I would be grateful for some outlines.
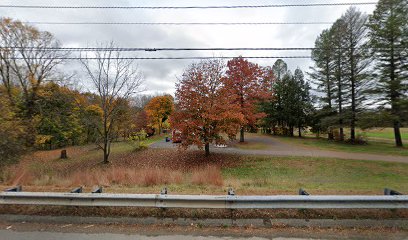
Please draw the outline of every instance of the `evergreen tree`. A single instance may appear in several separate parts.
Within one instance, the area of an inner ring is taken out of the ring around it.
[[[315,42],[315,47],[312,51],[312,59],[314,62],[314,67],[311,67],[311,72],[308,74],[312,80],[312,83],[317,87],[315,90],[320,93],[319,100],[322,109],[319,113],[319,119],[330,117],[334,114],[333,103],[335,95],[334,91],[335,87],[334,85],[333,70],[333,54],[331,34],[330,30],[326,29],[318,36]],[[333,140],[333,132],[330,126],[327,127],[319,126],[319,130],[327,130],[329,140]]]
[[[305,127],[310,123],[309,119],[313,109],[312,99],[310,95],[310,84],[305,81],[303,71],[299,68],[297,68],[294,73],[293,79],[296,83],[295,87],[296,92],[295,96],[296,100],[296,115],[295,113],[297,124],[298,132],[298,136],[301,137],[301,130]]]
[[[373,77],[376,81],[376,87],[372,93],[379,96],[379,100],[386,103],[390,108],[393,119],[393,124],[396,146],[401,147],[403,146],[400,129],[402,116],[401,105],[407,97],[408,83],[408,64],[407,60],[408,54],[408,0],[380,0],[377,5],[374,13],[370,16],[368,25],[369,29],[369,42],[374,59],[374,68]]]
[[[343,20],[339,18],[333,25],[330,30],[331,40],[333,48],[333,71],[332,73],[335,80],[335,84],[336,88],[335,95],[336,96],[335,101],[337,105],[337,123],[339,127],[339,139],[337,140],[344,141],[344,129],[343,131],[344,123],[344,108],[345,102],[344,95],[347,90],[345,85],[344,70],[345,52],[343,47],[346,28],[346,26]]]
[[[282,115],[278,113],[282,111],[282,91],[284,83],[282,82],[284,77],[287,73],[288,71],[286,62],[281,59],[278,59],[274,64],[272,68],[272,70],[275,75],[275,82],[273,83],[274,95],[275,99],[276,97],[276,101],[273,102],[273,106],[271,110],[276,112],[275,117],[276,115],[275,120],[277,121],[277,125],[283,125],[283,122]]]
[[[350,114],[347,115],[348,121],[350,125],[350,138],[351,142],[355,142],[355,131],[357,118],[357,114],[361,108],[364,100],[364,89],[367,82],[367,77],[366,70],[370,62],[368,57],[367,50],[364,46],[366,41],[367,26],[366,26],[367,16],[359,11],[354,7],[350,7],[347,11],[341,18],[345,25],[345,32],[343,46],[345,53],[344,74],[346,87],[350,90],[346,96],[350,103]]]
[[[305,81],[303,72],[299,68],[295,70],[294,74],[287,70],[287,66],[285,62],[279,59],[274,66],[274,73],[278,72],[276,80],[273,83],[273,87],[272,91],[273,95],[270,101],[262,104],[262,109],[267,115],[265,120],[274,130],[274,134],[279,134],[293,136],[295,127],[299,128],[299,136],[301,136],[301,130],[309,124],[310,115],[313,110],[313,107],[310,95],[310,85]],[[275,129],[277,125],[279,128]]]

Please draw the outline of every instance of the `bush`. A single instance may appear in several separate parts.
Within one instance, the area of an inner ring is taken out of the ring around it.
[[[340,141],[342,140],[341,138],[339,129],[335,129],[332,131],[333,135],[333,139],[336,141]],[[345,138],[345,134],[343,132],[343,139]]]
[[[366,136],[365,133],[361,133],[363,134],[357,134],[354,141],[350,139],[350,138],[346,140],[346,144],[347,143],[358,145],[364,145],[368,144],[368,141]]]
[[[127,140],[129,143],[135,147],[135,150],[139,150],[148,148],[148,146],[142,141],[146,140],[146,136],[147,136],[146,132],[143,130],[141,130],[141,131],[131,135]]]

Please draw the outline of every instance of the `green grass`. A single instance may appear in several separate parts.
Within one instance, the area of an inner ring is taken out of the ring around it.
[[[387,128],[383,129],[379,129],[369,130],[365,132],[365,135],[369,138],[380,138],[394,140],[394,132],[392,128]],[[401,128],[401,136],[403,140],[408,140],[408,129],[406,128]]]
[[[232,168],[223,169],[223,174],[226,178],[233,179],[238,179],[240,183],[238,187],[246,189],[272,189],[278,191],[295,191],[299,188],[304,188],[311,192],[332,193],[344,193],[363,192],[380,194],[384,187],[388,187],[397,189],[403,192],[408,192],[408,164],[371,161],[361,161],[337,159],[302,157],[258,157],[252,156],[247,158],[242,165]]]
[[[356,129],[356,134],[358,135],[360,134],[366,137],[367,137],[368,141],[376,141],[376,142],[380,141],[390,143],[394,143],[394,132],[393,128],[374,128],[372,129],[363,130],[359,129]],[[401,134],[402,140],[408,142],[408,128],[400,128]],[[350,132],[351,131],[347,128],[344,129],[347,138],[348,137],[349,137]],[[307,133],[306,136],[316,136],[312,133]]]
[[[367,145],[356,145],[338,142],[333,141],[329,141],[323,138],[313,138],[309,137],[305,138],[289,137],[279,137],[279,139],[288,142],[296,144],[330,150],[349,152],[362,153],[374,154],[389,155],[408,156],[408,148],[406,147],[401,148],[395,147],[394,143],[379,142],[369,141]]]
[[[111,152],[113,154],[123,153],[131,151],[137,149],[138,144],[135,141],[135,143],[123,141],[121,142],[116,142],[112,143]],[[165,135],[155,135],[148,138],[147,138],[141,142],[141,145],[148,146],[149,146],[154,143],[161,141],[165,141],[165,137],[166,137],[170,136],[167,134]]]
[[[166,136],[167,137],[171,137],[170,136],[169,134],[166,134],[162,135],[155,135],[151,137],[147,138],[143,141],[146,145],[150,145],[157,142],[164,141],[165,141]]]

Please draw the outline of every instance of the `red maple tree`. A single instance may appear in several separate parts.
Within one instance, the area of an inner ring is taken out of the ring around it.
[[[271,96],[271,79],[265,75],[269,76],[270,72],[266,71],[256,64],[248,61],[242,57],[238,57],[228,61],[227,66],[226,77],[224,80],[225,86],[230,92],[230,100],[231,104],[238,104],[240,113],[245,117],[240,126],[240,142],[244,142],[244,131],[246,126],[253,126],[256,124],[257,120],[265,116],[265,113],[258,111],[257,107],[259,102],[268,98]]]
[[[239,110],[239,105],[235,104],[229,100],[231,97],[231,93],[226,87],[223,82],[225,64],[218,60],[207,60],[190,65],[185,71],[176,86],[176,109],[170,119],[173,128],[181,131],[182,146],[186,148],[191,145],[197,145],[201,150],[204,146],[207,157],[210,153],[210,143],[221,144],[225,142],[224,135],[234,139],[240,125],[243,120],[243,116]]]

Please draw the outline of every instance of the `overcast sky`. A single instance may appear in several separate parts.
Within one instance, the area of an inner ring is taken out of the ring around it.
[[[153,26],[127,25],[36,25],[39,29],[51,32],[66,47],[80,47],[95,46],[97,42],[114,41],[117,46],[122,47],[158,48],[163,47],[292,47],[313,47],[315,39],[321,31],[331,25],[256,25],[244,26],[240,25],[218,26],[167,26],[157,25]],[[247,9],[220,9],[152,10],[134,9],[130,10],[116,9],[18,9],[0,8],[0,17],[11,17],[22,21],[39,22],[190,22],[303,22],[326,21],[333,22],[345,12],[348,6],[335,6],[331,7],[306,7]],[[303,0],[209,0],[205,1],[191,0],[174,0],[170,1],[160,0],[117,0],[113,1],[101,0],[2,0],[0,5],[12,4],[17,5],[53,5],[76,6],[199,6],[222,5],[249,5],[311,3],[366,2],[366,0]],[[139,60],[138,64],[145,77],[146,93],[174,93],[176,79],[193,60]],[[141,52],[131,53],[136,57],[216,56],[277,56],[310,55],[310,51],[251,51],[195,52]],[[312,63],[307,59],[284,59],[293,71],[297,66],[306,71]],[[360,10],[369,14],[375,9],[374,5],[357,6]],[[264,66],[273,65],[274,59],[268,60],[250,60]],[[66,68],[81,71],[78,65],[72,63]]]

